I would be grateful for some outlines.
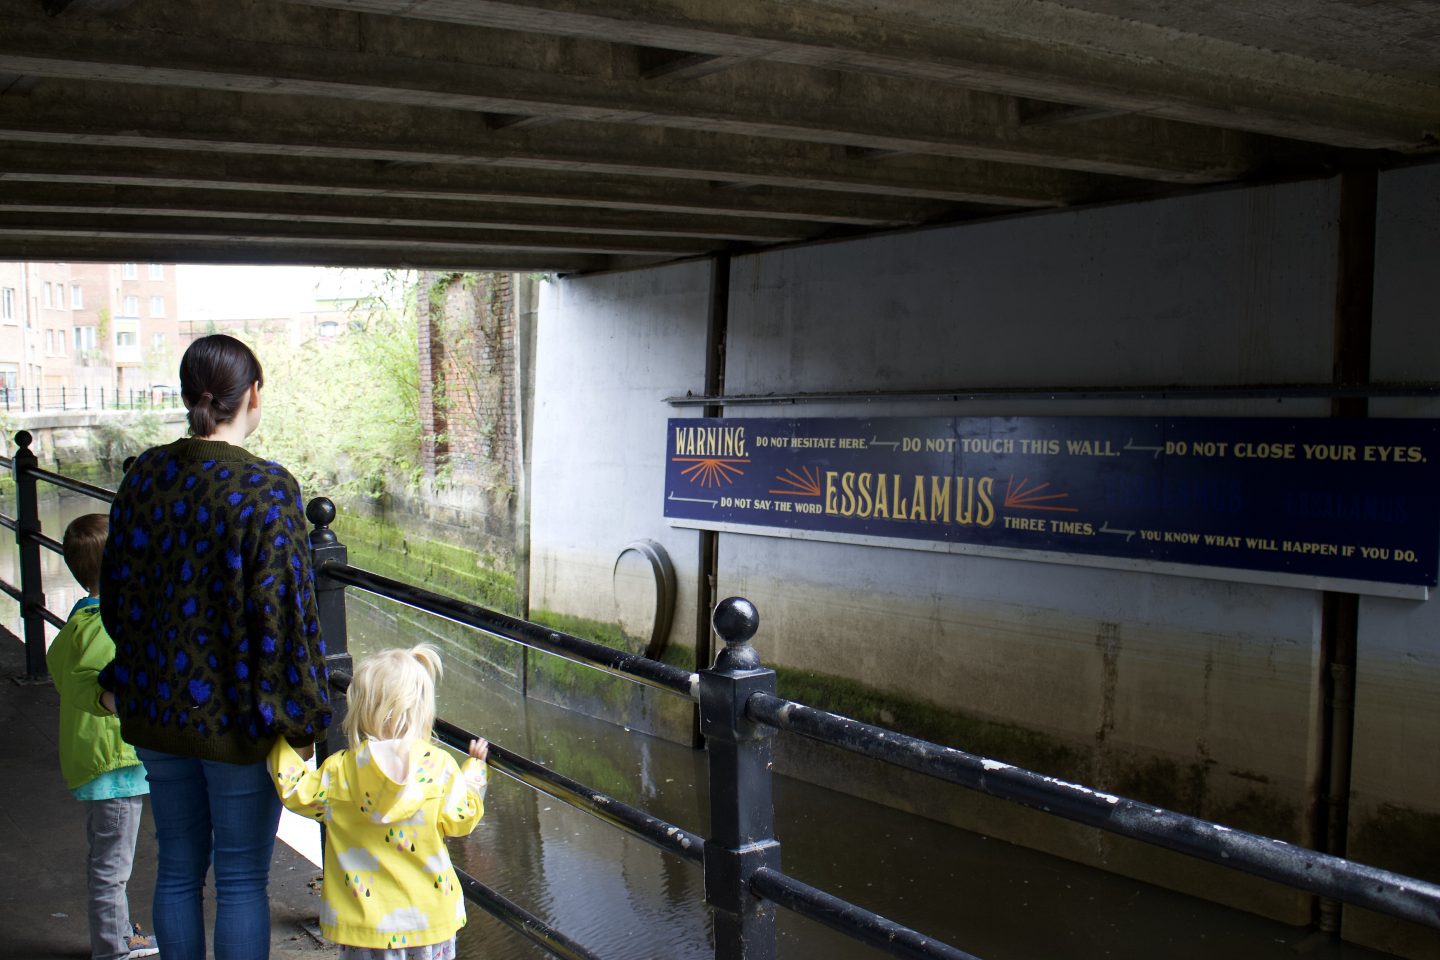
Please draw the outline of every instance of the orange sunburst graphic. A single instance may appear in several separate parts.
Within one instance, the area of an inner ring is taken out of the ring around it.
[[[671,462],[682,462],[692,464],[681,470],[681,474],[689,479],[693,483],[698,482],[701,487],[721,486],[722,481],[726,484],[733,484],[736,477],[743,476],[745,471],[734,465],[749,462],[749,458],[679,457],[673,457]]]
[[[1043,493],[1050,485],[1047,481],[1033,488],[1028,486],[1029,482],[1028,478],[1023,478],[1017,483],[1012,475],[1008,480],[1003,503],[1006,508],[1021,510],[1033,510],[1063,512],[1080,512],[1078,507],[1047,504],[1042,501],[1068,499],[1069,493]]]
[[[793,469],[787,468],[783,475],[777,475],[775,479],[780,485],[791,489],[774,489],[767,491],[771,494],[808,497],[820,497],[822,493],[819,481],[819,472],[807,466],[803,466],[798,474]]]

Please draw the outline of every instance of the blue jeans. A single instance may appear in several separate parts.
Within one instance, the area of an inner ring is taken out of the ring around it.
[[[89,924],[92,960],[126,960],[130,951],[126,941],[132,930],[127,894],[143,807],[142,796],[84,801],[87,816],[88,860]]]
[[[267,886],[281,804],[264,763],[238,765],[136,749],[146,768],[157,838],[158,868],[151,919],[166,960],[204,960],[206,954],[202,896],[203,884],[213,856],[216,894],[214,960],[269,960],[270,920]]]

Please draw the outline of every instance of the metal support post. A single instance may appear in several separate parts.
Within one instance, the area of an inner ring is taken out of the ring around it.
[[[62,411],[67,410],[67,400],[66,387],[63,383],[61,386],[61,407]]]
[[[711,624],[724,644],[713,667],[699,672],[701,732],[705,736],[709,770],[710,834],[704,845],[705,900],[713,910],[716,960],[775,960],[774,905],[751,892],[750,879],[761,868],[779,871],[780,848],[773,835],[772,740],[775,730],[747,719],[745,704],[754,693],[775,694],[775,671],[764,668],[749,641],[758,628],[758,612],[748,600],[732,596],[716,605]]]
[[[315,528],[309,534],[321,635],[325,647],[327,672],[342,671],[350,673],[353,660],[349,654],[345,604],[345,586],[325,574],[323,568],[327,560],[344,564],[348,563],[348,551],[329,527],[337,514],[333,502],[326,497],[315,497],[307,504],[306,515]],[[322,762],[327,755],[346,746],[341,726],[346,710],[346,698],[334,696],[332,688],[331,707],[332,719],[326,739],[317,745],[317,762]]]
[[[38,465],[38,459],[30,448],[33,438],[29,432],[21,430],[14,436],[16,450],[12,459],[17,501],[17,522],[15,532],[20,561],[21,614],[26,654],[27,675],[32,678],[45,677],[48,672],[45,657],[44,621],[40,612],[45,606],[39,543],[30,537],[40,532],[37,481],[33,471]]]

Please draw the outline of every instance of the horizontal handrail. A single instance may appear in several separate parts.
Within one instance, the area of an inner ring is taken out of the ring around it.
[[[898,956],[921,960],[978,960],[972,955],[800,881],[781,872],[762,867],[751,877],[750,888],[755,894],[857,940]]]
[[[512,930],[563,960],[602,960],[598,956],[564,935],[536,915],[524,909],[474,877],[458,868],[454,868],[465,896]]]
[[[0,526],[13,531],[17,530],[18,522],[15,518],[0,514]]]
[[[4,594],[17,602],[22,602],[22,594],[19,588],[10,584],[6,581],[0,580],[0,593]]]
[[[698,675],[667,664],[545,627],[345,564],[328,560],[316,571],[340,583],[353,586],[481,631],[497,638],[514,642],[603,670],[609,673],[695,701],[698,697]]]
[[[13,469],[13,461],[11,457],[4,456],[0,456],[0,467],[7,469]]]
[[[43,479],[57,486],[107,502],[113,502],[116,496],[115,492],[84,481],[75,479],[37,467],[32,467],[28,472],[39,479]]]
[[[746,701],[746,715],[754,721],[1094,827],[1216,863],[1323,896],[1364,907],[1435,928],[1440,928],[1440,885],[1413,878],[1125,798],[1101,792],[953,748],[946,747],[792,701],[757,692]]]
[[[58,554],[63,555],[64,550],[61,542],[37,530],[38,531],[29,531],[24,534],[24,538],[40,545]]]
[[[66,623],[65,619],[43,606],[37,605],[33,609],[45,620],[57,629],[63,628]]]
[[[703,862],[703,837],[648,814],[644,811],[547,768],[533,760],[495,744],[490,745],[489,764],[508,776],[538,791],[585,812],[661,850],[698,865]],[[436,738],[463,753],[475,735],[438,717],[435,724]]]

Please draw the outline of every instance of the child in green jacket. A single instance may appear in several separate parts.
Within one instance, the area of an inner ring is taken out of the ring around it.
[[[159,953],[152,937],[145,936],[131,923],[126,889],[131,872],[144,795],[149,792],[145,770],[132,747],[121,739],[119,720],[102,705],[98,674],[114,657],[115,647],[101,623],[97,593],[101,555],[108,531],[108,519],[99,513],[77,517],[65,530],[63,545],[67,566],[89,595],[77,603],[47,652],[47,664],[60,697],[59,753],[62,773],[73,794],[85,804],[87,817],[89,921],[92,960],[134,960]]]

